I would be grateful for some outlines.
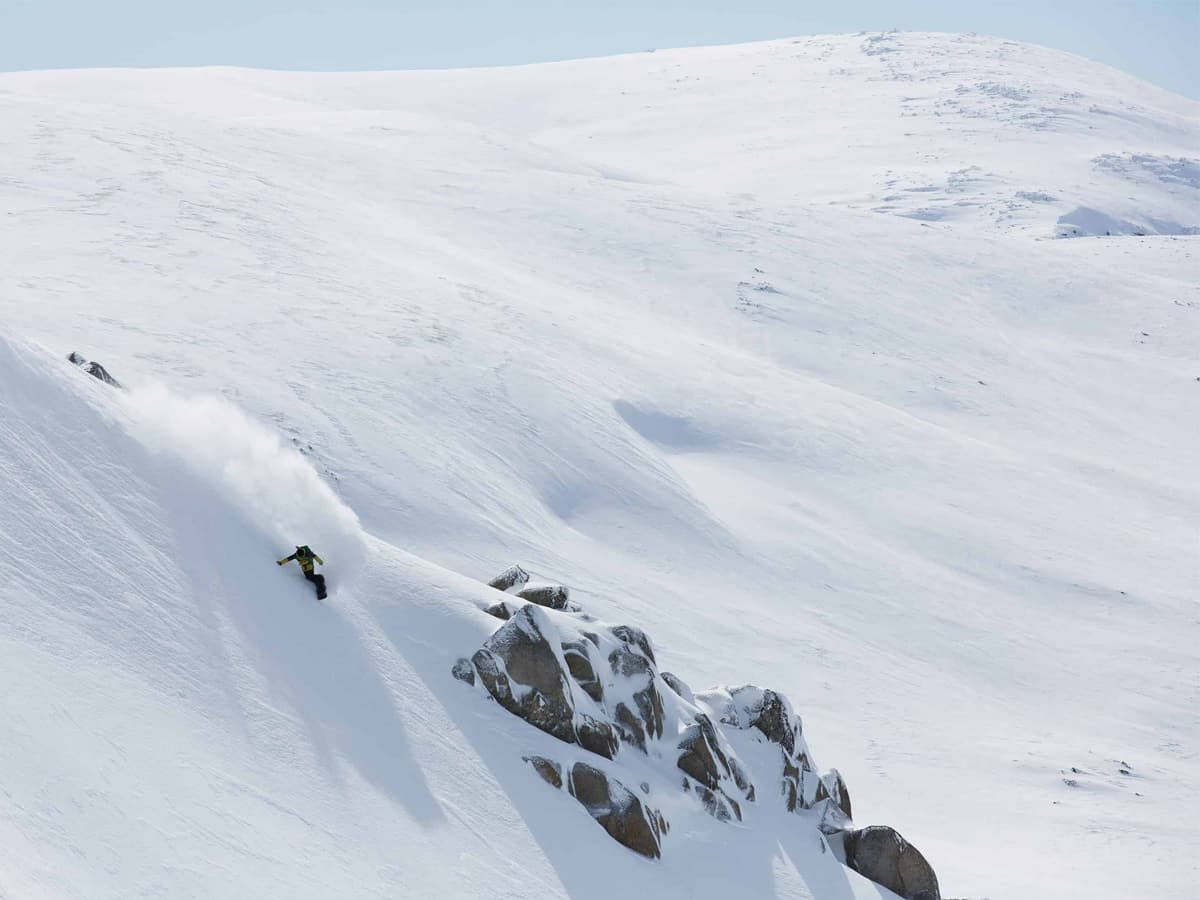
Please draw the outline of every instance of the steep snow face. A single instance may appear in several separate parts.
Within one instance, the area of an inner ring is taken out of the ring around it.
[[[495,623],[477,607],[496,592],[369,540],[301,458],[221,399],[175,399],[161,406],[118,394],[36,351],[0,340],[0,489],[6,497],[0,539],[1,673],[7,686],[0,740],[4,792],[2,892],[21,897],[221,896],[353,897],[611,897],[614,885],[633,885],[655,897],[721,898],[740,888],[759,896],[877,898],[881,892],[840,865],[809,823],[765,817],[739,834],[700,814],[676,819],[689,831],[670,858],[654,865],[594,835],[588,814],[547,794],[521,760],[521,751],[562,752],[563,746],[463,696],[448,674],[455,648],[480,641]],[[304,503],[342,577],[330,585],[337,605],[318,605],[296,575],[280,576],[270,558],[281,550],[279,509]],[[180,420],[215,422],[200,442]],[[211,465],[232,447],[227,466]]]
[[[525,894],[587,893],[580,852],[603,868],[624,858],[579,808],[547,813],[522,754],[537,751],[494,704],[464,709],[449,666],[478,647],[496,622],[453,604],[479,587],[380,545],[386,541],[477,579],[516,561],[571,586],[590,612],[653,634],[661,665],[694,685],[763,683],[790,697],[824,760],[835,761],[854,793],[856,822],[896,825],[934,863],[947,896],[1190,896],[1197,788],[1195,523],[1200,512],[1194,436],[1200,332],[1195,225],[1196,105],[1071,56],[976,37],[893,35],[809,39],[490,71],[313,75],[221,70],[0,75],[0,324],[63,355],[75,348],[178,418],[140,420],[125,403],[119,431],[71,432],[110,388],[61,362],[89,391],[65,416],[42,415],[43,382],[5,373],[5,498],[2,565],[9,681],[39,688],[5,694],[0,784],[15,801],[0,809],[14,893],[109,895],[197,878],[193,893],[253,894],[273,882],[328,897],[341,885],[485,896],[483,869]],[[760,833],[725,829],[691,844],[691,862],[728,843],[752,855],[761,893],[805,895]],[[330,606],[316,608],[304,582],[269,563],[300,541],[329,560]],[[274,435],[305,455],[319,479],[277,461]],[[243,413],[179,398],[222,394],[269,434],[246,429]],[[97,440],[109,458],[143,460],[87,470],[84,455]],[[1051,238],[1106,231],[1178,232],[1178,237]],[[176,868],[152,870],[143,827]],[[480,762],[493,730],[510,743]],[[377,658],[400,643],[409,665]]]

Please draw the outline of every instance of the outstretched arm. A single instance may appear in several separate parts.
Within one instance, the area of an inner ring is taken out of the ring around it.
[[[294,553],[286,557],[277,561],[277,565],[281,566],[292,560],[296,559],[296,554]]]
[[[313,555],[317,563],[324,565],[323,561],[319,555],[315,554],[315,551]]]

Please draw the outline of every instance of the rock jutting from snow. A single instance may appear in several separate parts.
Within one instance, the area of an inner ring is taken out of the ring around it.
[[[870,826],[859,830],[846,831],[843,838],[843,847],[846,864],[867,878],[908,900],[940,900],[940,891],[935,872],[922,854],[893,828],[886,826]]]
[[[484,610],[487,614],[499,619],[506,621],[510,619],[519,607],[509,601],[501,600],[489,606]]]
[[[530,764],[544,781],[557,789],[562,787],[562,777],[560,764],[541,756],[527,756],[522,758]]]
[[[528,583],[530,576],[520,565],[513,565],[488,582],[489,586],[498,590],[506,592],[515,587],[519,588]]]
[[[121,388],[121,384],[98,362],[88,360],[78,353],[73,351],[67,356],[68,360],[102,382],[114,387]]]
[[[525,587],[517,592],[518,597],[529,602],[551,609],[562,610],[567,608],[569,597],[569,590],[563,585],[537,585]]]
[[[666,822],[600,765],[605,759],[621,765],[624,753],[637,753],[639,771],[657,768],[664,783],[694,798],[699,809],[721,822],[740,822],[757,803],[772,803],[801,817],[836,843],[845,834],[845,854],[859,872],[885,886],[902,885],[918,900],[938,900],[936,878],[921,855],[890,829],[872,828],[852,832],[850,792],[837,769],[818,775],[800,723],[785,695],[751,685],[694,692],[676,675],[658,672],[653,644],[644,632],[629,625],[605,626],[573,608],[555,609],[515,599],[498,601],[486,611],[504,621],[470,660],[459,659],[451,674],[469,684],[479,683],[500,706],[542,731],[594,755],[594,764],[575,759],[564,765],[539,755],[523,757],[549,785],[566,788],[618,842],[649,858],[660,858]],[[650,781],[640,781],[644,795],[651,793]],[[541,587],[520,591],[522,600]]]
[[[638,797],[622,784],[597,768],[578,761],[571,769],[568,786],[569,792],[608,833],[612,838],[630,849],[648,858],[657,859],[661,857],[661,840],[668,827],[661,814],[644,806]]]

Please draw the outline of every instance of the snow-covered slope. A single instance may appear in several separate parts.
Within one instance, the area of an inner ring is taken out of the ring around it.
[[[809,39],[489,71],[315,75],[215,70],[0,75],[0,327],[59,356],[82,349],[133,388],[129,399],[24,349],[2,351],[0,582],[6,683],[0,745],[2,887],[17,896],[239,895],[590,896],[599,869],[680,894],[742,878],[748,895],[840,897],[861,887],[749,826],[675,829],[657,864],[610,843],[581,810],[550,800],[520,756],[546,738],[461,690],[448,671],[498,624],[478,611],[484,579],[515,560],[571,586],[592,613],[647,629],[664,665],[697,686],[759,682],[791,697],[818,752],[847,776],[859,824],[895,824],[931,858],[947,896],[1189,897],[1198,795],[1196,474],[1200,312],[1195,237],[1048,239],[1066,230],[1186,234],[1197,225],[1197,105],[1071,56],[983,38],[892,35]],[[270,562],[301,540],[328,559],[332,603],[318,608],[299,580]],[[308,458],[277,452],[273,432]]]

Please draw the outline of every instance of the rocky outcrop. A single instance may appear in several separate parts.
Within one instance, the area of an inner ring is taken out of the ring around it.
[[[76,352],[71,352],[66,359],[83,369],[87,373],[113,387],[121,388],[122,386],[100,363],[88,360]]]
[[[697,713],[692,723],[684,731],[677,746],[681,753],[677,759],[677,767],[697,783],[695,790],[707,811],[722,821],[742,818],[740,804],[731,796],[736,790],[747,800],[754,800],[754,790],[741,765],[707,715],[703,713]]]
[[[460,659],[451,670],[455,678],[480,687],[509,712],[559,740],[580,748],[565,766],[543,756],[524,757],[545,782],[574,796],[615,840],[649,858],[659,858],[666,821],[601,766],[606,759],[618,766],[631,761],[623,754],[638,753],[638,774],[658,769],[664,783],[693,797],[698,808],[720,822],[741,822],[755,803],[775,803],[803,818],[795,826],[819,829],[836,849],[844,847],[846,862],[864,875],[910,899],[939,900],[936,878],[924,858],[890,828],[852,829],[850,793],[837,769],[820,776],[812,760],[800,720],[783,694],[749,685],[695,693],[676,675],[658,672],[654,647],[645,632],[628,625],[605,627],[570,604],[566,589],[553,586],[523,587],[515,597],[497,600],[487,611],[503,622],[470,660]],[[517,566],[492,581],[512,589],[529,578]],[[640,782],[643,796],[651,796],[651,781]],[[738,747],[754,765],[753,771],[738,756]]]
[[[736,688],[710,691],[698,695],[698,700],[713,710],[722,725],[761,735],[759,739],[779,746],[778,794],[782,797],[785,808],[792,812],[816,809],[821,829],[827,833],[834,833],[850,826],[849,793],[840,774],[835,771],[820,777],[815,770],[803,732],[802,723],[785,697],[777,692],[749,685]]]
[[[907,900],[940,900],[939,885],[933,869],[917,848],[903,838],[895,829],[885,826],[872,826],[859,830],[846,832],[842,841],[846,864],[870,880],[892,891]]]

